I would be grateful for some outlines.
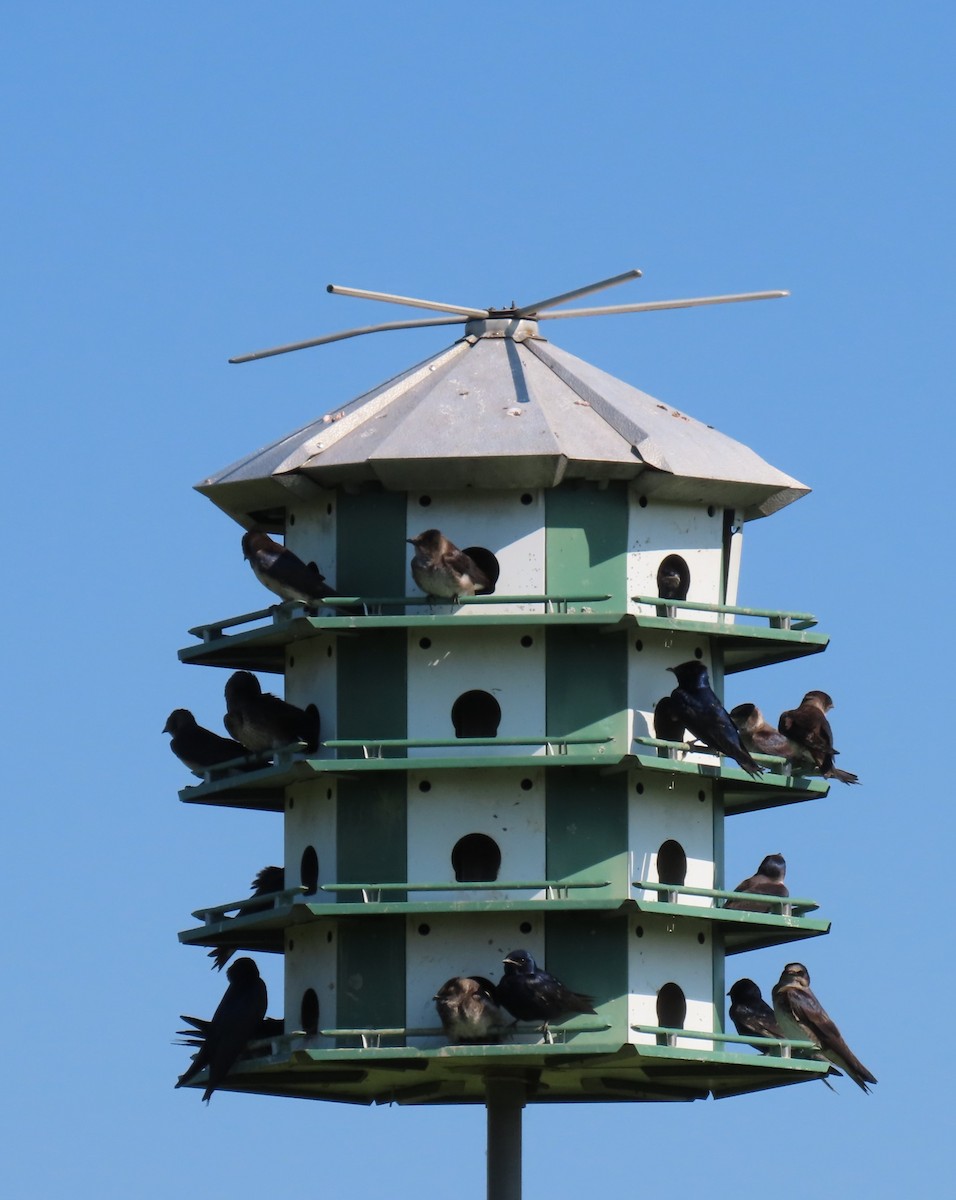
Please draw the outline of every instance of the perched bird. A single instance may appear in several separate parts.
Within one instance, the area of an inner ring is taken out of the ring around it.
[[[782,1039],[786,1037],[776,1020],[773,1009],[764,1001],[760,988],[750,978],[743,978],[734,983],[727,994],[731,1000],[729,1015],[739,1035]],[[827,1061],[819,1051],[795,1051],[795,1056],[822,1061]],[[828,1074],[842,1077],[842,1072],[831,1065]],[[753,1046],[762,1053],[769,1053],[772,1048],[760,1045]],[[821,1081],[834,1091],[825,1076]]]
[[[709,748],[734,759],[743,770],[753,776],[761,775],[763,769],[751,757],[742,744],[736,727],[710,686],[707,670],[703,663],[697,660],[666,668],[677,676],[678,684],[670,696],[675,718],[683,721],[686,729]]]
[[[728,994],[731,1000],[729,1015],[739,1035],[784,1039],[785,1035],[776,1021],[773,1010],[763,999],[760,989],[756,983],[748,978],[742,978],[733,984]],[[767,1047],[755,1046],[762,1053],[767,1052]]]
[[[655,738],[665,741],[684,742],[685,727],[683,718],[678,715],[677,709],[670,695],[660,698],[655,705],[653,715],[653,726]]]
[[[770,854],[762,860],[755,875],[744,880],[736,887],[735,892],[753,893],[784,898],[789,897],[789,892],[784,882],[786,871],[786,863],[782,854]],[[766,913],[780,911],[774,906],[751,900],[727,900],[724,905],[725,909]]]
[[[592,997],[571,991],[567,986],[545,971],[538,969],[529,951],[518,949],[510,952],[503,961],[504,973],[497,986],[497,1001],[519,1020],[543,1022],[547,1041],[553,1041],[547,1025],[564,1015],[574,1013],[595,1013]]]
[[[749,752],[777,756],[787,760],[794,771],[804,774],[822,774],[813,754],[806,748],[770,725],[756,705],[746,703],[738,705],[730,711],[730,715],[740,733],[741,741]],[[847,784],[858,783],[858,776],[831,766],[828,777],[835,778]]]
[[[472,596],[493,587],[492,581],[470,556],[460,550],[437,529],[429,529],[406,541],[415,547],[415,553],[411,561],[411,573],[416,584],[429,596],[450,598],[456,601],[460,595]]]
[[[249,1041],[258,1034],[266,1014],[267,1002],[267,990],[254,959],[243,957],[235,961],[227,971],[229,985],[208,1026],[202,1030],[202,1043],[190,1066],[177,1080],[177,1088],[187,1083],[204,1068],[208,1067],[208,1078],[203,1100],[207,1102],[229,1072]]]
[[[677,556],[669,555],[662,562],[657,573],[657,594],[660,599],[681,600],[686,599],[689,588],[689,575],[686,571],[686,567]],[[680,570],[682,564],[684,568],[684,573]]]
[[[845,783],[858,783],[858,777],[854,774],[834,768],[833,758],[839,752],[834,749],[831,728],[825,714],[834,707],[831,697],[825,692],[815,690],[806,693],[799,707],[781,714],[778,724],[779,731],[808,752],[818,772],[825,778],[835,777]]]
[[[801,963],[790,963],[785,966],[778,982],[773,989],[774,1016],[787,1038],[805,1039],[815,1043],[821,1052],[829,1061],[845,1071],[862,1090],[869,1092],[868,1084],[876,1084],[877,1080],[851,1052],[835,1024],[820,1004],[811,989],[807,968]]]
[[[495,1044],[500,1042],[502,1034],[513,1023],[499,1006],[494,985],[487,978],[457,976],[446,981],[433,998],[443,1028],[450,1041],[465,1044]]]
[[[306,564],[289,549],[276,542],[264,532],[251,531],[245,533],[242,538],[243,555],[249,562],[255,575],[264,586],[286,601],[295,601],[308,606],[320,605],[326,596],[334,595],[334,589],[323,576],[314,562]]]
[[[268,866],[260,870],[250,885],[254,896],[268,896],[285,889],[285,875],[284,868],[277,866]],[[214,948],[207,953],[213,961],[213,967],[221,971],[235,952],[235,947],[224,946]],[[249,905],[244,908],[242,916],[267,910],[271,905],[263,904],[261,905]]]
[[[318,708],[312,703],[303,710],[269,693],[263,693],[257,678],[249,671],[236,671],[225,684],[226,714],[223,722],[228,732],[248,750],[256,752],[282,748],[296,742],[304,742],[308,751],[313,752],[319,744],[320,720]]]
[[[172,734],[170,745],[172,751],[196,776],[203,777],[204,771],[225,762],[242,758],[246,755],[246,750],[239,742],[225,738],[199,725],[191,712],[185,709],[176,709],[171,712],[162,732]],[[237,765],[237,770],[244,769],[241,765]]]

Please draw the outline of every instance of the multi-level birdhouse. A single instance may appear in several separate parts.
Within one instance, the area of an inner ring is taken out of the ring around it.
[[[470,318],[462,338],[440,353],[197,485],[243,529],[264,529],[335,582],[334,600],[314,611],[291,602],[195,629],[183,662],[256,672],[266,689],[321,711],[321,745],[312,753],[295,746],[243,774],[214,770],[180,794],[185,802],[267,810],[284,823],[285,891],[197,911],[201,924],[179,935],[186,944],[284,956],[284,997],[272,996],[270,1012],[284,1017],[284,1034],[252,1046],[221,1086],[238,1090],[363,1102],[481,1102],[488,1076],[520,1080],[527,1101],[685,1099],[755,1090],[819,1076],[827,1067],[768,1044],[760,1055],[724,1027],[727,957],[827,932],[810,901],[773,902],[769,913],[725,909],[724,820],[825,795],[825,781],[792,775],[779,759],[759,778],[690,741],[655,738],[654,706],[676,686],[668,667],[699,659],[719,695],[726,676],[824,650],[826,642],[809,615],[737,606],[744,523],[770,515],[808,490],[744,446],[560,349],[519,313]],[[503,958],[520,947],[574,990],[594,997],[595,1014],[577,1014],[546,1029],[521,1021],[494,1045],[451,1045],[436,1017],[434,994],[453,975],[501,978]],[[436,528],[471,556],[493,583],[482,595],[428,599],[411,579],[409,538]]]

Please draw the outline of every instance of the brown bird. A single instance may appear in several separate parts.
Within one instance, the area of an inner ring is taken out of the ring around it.
[[[429,529],[407,540],[416,550],[411,562],[411,573],[416,584],[429,596],[456,600],[462,595],[470,596],[490,590],[494,583],[469,555],[459,549],[437,529]]]
[[[738,705],[729,713],[738,729],[743,744],[753,754],[759,753],[784,758],[796,773],[813,775],[822,773],[810,751],[776,729],[767,722],[757,706],[750,703]],[[858,783],[858,776],[831,766],[829,776],[847,784]]]
[[[225,738],[199,725],[191,712],[185,709],[177,709],[171,712],[162,732],[172,734],[170,745],[172,751],[188,769],[201,778],[205,771],[226,762],[244,758],[247,752],[239,742]],[[236,770],[244,769],[242,765],[237,764]]]
[[[833,777],[847,783],[858,783],[858,777],[848,772],[839,771],[834,767],[833,758],[839,752],[834,749],[831,728],[825,714],[835,707],[831,697],[826,692],[814,690],[806,693],[799,707],[781,714],[778,724],[778,731],[805,749],[810,755],[819,773],[826,778]]]
[[[446,981],[433,998],[444,1030],[450,1041],[465,1044],[498,1044],[503,1032],[514,1023],[499,1006],[494,985],[484,977],[469,977],[457,976]]]
[[[864,1092],[869,1092],[868,1084],[876,1084],[877,1080],[849,1049],[839,1030],[810,989],[810,978],[806,967],[799,963],[786,964],[778,982],[773,989],[774,1016],[787,1038],[810,1040],[828,1060],[844,1070]]]
[[[223,721],[228,733],[250,751],[255,752],[279,749],[297,742],[305,742],[307,751],[313,752],[319,744],[320,720],[317,707],[312,703],[303,710],[269,693],[263,693],[258,680],[250,671],[236,671],[225,684],[226,713]]]
[[[770,854],[763,859],[755,875],[744,880],[736,887],[735,892],[760,894],[785,898],[789,896],[789,892],[784,883],[786,868],[784,857],[780,854]],[[766,913],[780,911],[774,906],[751,900],[727,900],[724,905],[725,909]]]

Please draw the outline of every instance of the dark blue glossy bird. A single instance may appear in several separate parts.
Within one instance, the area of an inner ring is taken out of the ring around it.
[[[764,769],[756,763],[742,744],[738,731],[729,715],[711,688],[706,668],[702,662],[694,660],[667,669],[677,676],[678,685],[671,694],[671,711],[697,739],[710,749],[734,759],[743,770],[753,776],[761,775]]]
[[[226,713],[223,722],[230,735],[250,752],[260,752],[282,748],[301,741],[311,753],[318,747],[321,728],[319,711],[313,703],[302,709],[270,693],[263,693],[258,680],[250,671],[236,671],[225,684]]]
[[[549,1023],[571,1013],[595,1013],[592,996],[575,993],[559,980],[545,971],[538,969],[532,955],[526,950],[518,949],[510,952],[503,961],[504,973],[497,986],[497,999],[519,1020],[540,1022],[544,1024],[546,1040],[553,1041],[548,1027]]]
[[[238,742],[221,736],[199,725],[191,712],[185,709],[175,709],[169,716],[162,732],[172,734],[170,746],[171,750],[193,773],[202,778],[207,770],[227,762],[244,758],[248,751]],[[242,765],[236,765],[235,770],[243,770]]]
[[[731,1000],[729,1015],[739,1035],[763,1038],[771,1038],[785,1040],[787,1036],[776,1021],[774,1011],[763,998],[759,986],[749,978],[742,978],[733,984],[728,994]],[[824,1055],[817,1051],[794,1051],[795,1057],[827,1061]],[[772,1052],[774,1048],[758,1044],[753,1047],[764,1054]],[[842,1072],[831,1064],[828,1075],[842,1076]],[[829,1089],[834,1090],[825,1077],[821,1080]]]
[[[204,1068],[208,1068],[208,1080],[202,1099],[207,1102],[227,1075],[250,1040],[260,1032],[267,1007],[267,988],[253,959],[245,957],[236,960],[227,971],[229,985],[207,1028],[203,1032],[202,1043],[190,1066],[177,1081],[176,1088],[186,1084]]]

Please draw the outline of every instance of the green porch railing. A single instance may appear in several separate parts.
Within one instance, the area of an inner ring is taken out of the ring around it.
[[[711,898],[717,900],[752,900],[767,904],[780,915],[786,917],[801,916],[820,907],[815,901],[791,897],[776,897],[763,894],[711,889],[642,880],[636,880],[631,882],[633,887],[666,894],[668,898],[664,903],[673,904],[679,903],[679,896],[684,895]]]
[[[638,595],[630,597],[633,602],[667,608],[714,613],[721,615],[741,616],[767,619],[771,628],[785,630],[801,631],[814,627],[818,622],[813,614],[754,608],[663,598],[655,596]]]
[[[570,881],[555,880],[537,881],[490,881],[475,882],[457,881],[418,883],[411,882],[365,883],[333,883],[319,886],[319,891],[339,893],[361,892],[365,903],[380,903],[380,893],[392,891],[421,892],[460,891],[492,891],[496,890],[525,891],[548,890],[548,899],[566,899],[570,890],[603,888],[610,885],[610,881],[602,880]],[[371,893],[378,893],[374,898]]]
[[[768,1053],[775,1057],[790,1058],[792,1051],[814,1051],[818,1049],[817,1044],[808,1040],[780,1039],[724,1033],[717,1031],[707,1031],[633,1024],[630,1027],[632,1031],[657,1037],[666,1037],[666,1045],[673,1046],[677,1038],[717,1042],[721,1044],[743,1044],[767,1048]],[[774,1048],[778,1053],[772,1055]]]

